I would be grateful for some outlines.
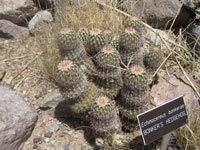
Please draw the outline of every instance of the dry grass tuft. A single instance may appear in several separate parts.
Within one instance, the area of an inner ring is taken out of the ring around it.
[[[199,150],[200,148],[200,126],[199,128],[200,122],[200,108],[196,113],[197,118],[192,123],[188,123],[188,124],[181,128],[180,129],[177,136],[177,144],[180,148],[182,150]]]

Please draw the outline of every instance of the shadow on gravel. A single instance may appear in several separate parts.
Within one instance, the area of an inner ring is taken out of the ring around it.
[[[75,116],[74,115],[72,111],[71,111],[67,105],[68,104],[64,101],[63,101],[59,103],[55,109],[54,115],[56,119],[57,119],[63,123],[67,124],[69,127],[74,129],[75,130],[83,130],[84,132],[84,136],[87,142],[91,144],[91,145],[95,145],[95,139],[92,133],[91,126],[90,128],[90,123],[85,121],[83,121]]]

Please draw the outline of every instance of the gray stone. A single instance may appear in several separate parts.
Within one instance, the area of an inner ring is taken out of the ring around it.
[[[168,76],[160,77],[158,80],[158,84],[154,85],[151,90],[151,96],[153,97],[154,101],[157,105],[159,105],[170,100],[182,95],[184,96],[184,100],[187,110],[189,117],[188,117],[191,122],[195,117],[196,111],[200,106],[200,100],[193,89],[191,87],[188,81],[184,75],[182,74],[176,74],[169,77]],[[195,83],[195,82],[190,76],[190,78],[194,85]]]
[[[48,11],[46,10],[42,11],[40,11],[36,13],[34,17],[29,21],[28,26],[30,33],[35,34],[33,33],[40,30],[39,24],[40,26],[40,24],[45,22],[46,23],[52,22],[53,20],[52,14]]]
[[[5,20],[0,20],[0,38],[6,38],[8,39],[13,38],[17,38],[24,35],[28,35],[29,33],[28,29],[24,27],[22,27],[12,23],[12,22]]]
[[[64,146],[64,150],[69,150],[70,148],[70,142],[68,138],[67,139]]]
[[[53,132],[48,132],[44,134],[44,138],[45,137],[51,138],[53,134]]]
[[[22,98],[14,94],[15,93],[6,87],[2,86],[0,86],[0,135],[0,150],[22,150],[23,148],[24,143],[30,136],[35,126],[38,117],[36,111],[29,107]]]
[[[62,100],[63,102],[63,98],[61,94],[58,89],[55,90],[47,94],[44,99],[41,100],[39,104],[40,108],[46,109],[49,108],[55,108]]]
[[[40,142],[40,138],[35,138],[34,137],[33,142],[36,143]]]
[[[187,42],[188,42],[190,47],[192,48],[190,49],[193,49],[195,45],[195,53],[200,56],[200,21],[197,21],[193,23],[188,29],[186,34],[187,36]]]
[[[182,7],[182,3],[178,0],[124,0],[120,6],[121,9],[128,12],[130,14],[136,16],[141,19],[141,18],[154,27],[159,28],[163,28],[173,20],[176,16],[179,9],[180,8]],[[185,24],[188,22],[190,15],[191,14],[184,13],[184,17],[178,18],[176,23],[180,24],[181,23]]]
[[[55,123],[53,123],[48,126],[48,131],[54,133],[56,133],[59,129],[59,125]]]
[[[146,31],[145,38],[149,39],[155,43],[156,45],[160,45],[162,49],[168,50],[167,49],[166,47],[160,38],[156,33],[151,31],[152,30],[147,29]],[[169,38],[168,34],[164,31],[157,29],[155,29],[156,31],[157,32],[161,35],[167,38]]]
[[[35,143],[33,146],[33,149],[37,149],[38,147],[37,143],[36,145]]]
[[[0,20],[4,19],[7,20],[8,20],[14,23],[22,23],[20,22],[25,21],[26,17],[29,16],[33,15],[37,10],[37,9],[34,4],[32,0],[0,0]]]
[[[81,148],[81,150],[87,150],[87,145],[82,145]]]
[[[183,2],[185,7],[193,11],[195,11],[195,9],[197,9],[200,5],[200,0],[184,0],[184,2]]]

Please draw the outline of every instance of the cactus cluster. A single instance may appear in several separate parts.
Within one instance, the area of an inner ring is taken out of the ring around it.
[[[125,31],[118,35],[114,35],[112,31],[108,30],[103,31],[99,29],[95,28],[88,32],[87,28],[81,28],[77,33],[73,30],[68,28],[63,29],[58,33],[57,42],[62,60],[55,68],[54,73],[55,79],[65,100],[73,113],[73,115],[85,120],[90,121],[95,137],[104,137],[115,134],[121,127],[121,123],[127,130],[132,130],[135,126],[136,116],[149,108],[149,76],[148,74],[155,70],[161,63],[163,55],[159,47],[154,46],[150,46],[149,51],[145,54],[142,47],[143,43],[143,35],[141,31],[143,27],[137,19],[134,17],[127,20]],[[90,70],[96,70],[91,74]],[[123,64],[127,65],[125,68]],[[118,119],[120,115],[122,118]],[[91,57],[88,56],[89,53]]]

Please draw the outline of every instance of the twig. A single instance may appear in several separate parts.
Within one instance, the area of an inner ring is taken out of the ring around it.
[[[5,62],[10,61],[17,59],[26,58],[27,57],[31,57],[33,55],[26,55],[17,57],[11,58],[2,60]]]
[[[26,76],[16,84],[13,89],[16,90],[23,82],[27,77]]]
[[[177,12],[175,17],[174,18],[172,23],[169,29],[168,33],[169,35],[169,30],[170,32],[172,28],[181,10],[183,5],[183,3],[182,3]]]
[[[157,73],[158,73],[161,68],[169,58],[173,53],[172,50],[169,55],[168,53],[168,55],[161,64],[153,75],[153,79]]]
[[[130,65],[133,57],[133,55],[132,55],[127,65],[127,67],[128,69]]]
[[[176,56],[175,58],[177,63],[185,76],[194,90],[197,94],[200,99],[200,94],[197,89],[192,82],[183,68],[177,58]]]
[[[11,78],[10,82],[12,82],[12,80],[13,80],[17,77],[25,70],[37,59],[40,55],[42,55],[42,53],[39,55],[37,56],[26,65],[25,67],[18,71],[16,75]]]

